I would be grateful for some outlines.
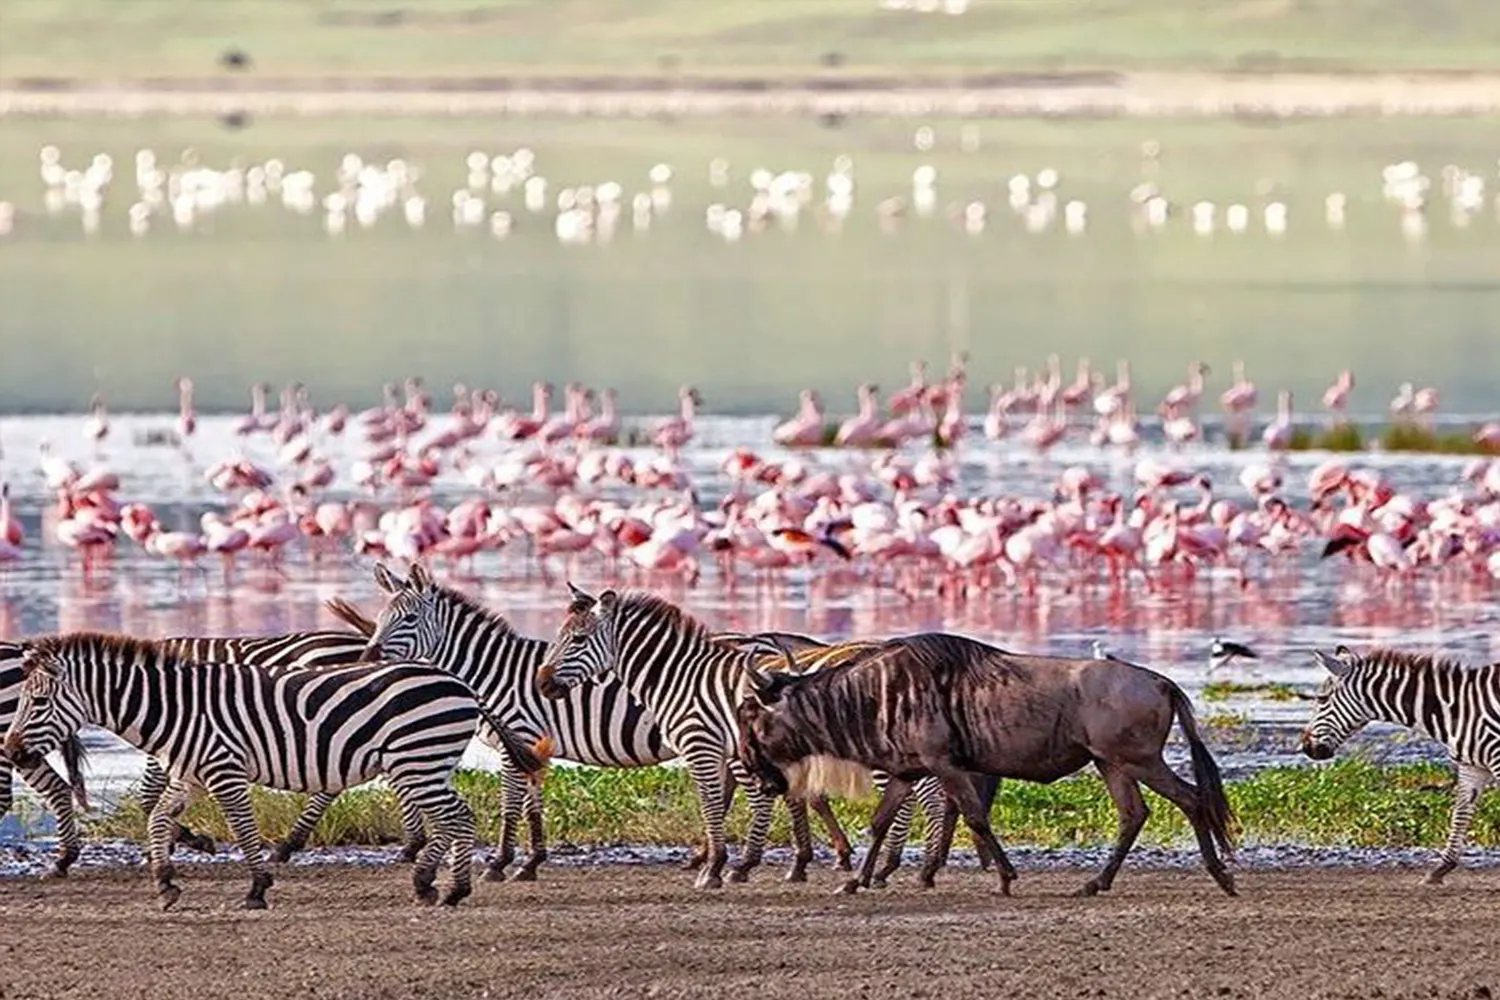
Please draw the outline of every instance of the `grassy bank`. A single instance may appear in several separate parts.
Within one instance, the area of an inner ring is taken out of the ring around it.
[[[754,3],[665,0],[623,5],[613,0],[231,0],[213,4],[180,0],[7,0],[1,20],[6,41],[0,75],[85,78],[200,76],[220,70],[220,56],[234,49],[248,56],[247,74],[420,76],[506,74],[655,76],[738,73],[774,78],[792,73],[830,74],[1095,69],[1291,70],[1306,69],[1470,69],[1500,66],[1500,8],[1480,4],[1427,6],[1399,0],[1281,3],[1229,0],[1207,5],[1193,0],[972,0],[962,16],[886,9],[876,0],[758,0]]]
[[[1439,845],[1447,831],[1451,774],[1433,764],[1382,768],[1352,758],[1323,767],[1274,768],[1228,786],[1247,841],[1390,847]],[[547,789],[547,830],[554,843],[596,845],[624,843],[684,846],[693,843],[701,833],[697,803],[685,772],[657,767],[628,772],[561,767],[551,772]],[[1013,782],[1004,784],[994,816],[1007,843],[1047,846],[1093,846],[1113,841],[1116,815],[1100,780],[1091,776],[1062,781],[1050,786]],[[361,789],[343,796],[329,812],[313,841],[320,844],[381,844],[401,839],[395,797],[385,789]],[[462,773],[459,787],[478,812],[482,837],[492,842],[497,826],[498,782],[487,773]],[[282,837],[300,811],[302,798],[257,790],[256,807],[265,834]],[[1186,822],[1174,807],[1148,794],[1154,812],[1141,840],[1150,844],[1178,843],[1190,838]],[[134,799],[127,799],[116,812],[89,825],[92,836],[144,839],[145,818]],[[1471,829],[1475,844],[1500,845],[1500,797],[1484,801]],[[227,842],[228,830],[212,803],[198,802],[189,810],[189,824]],[[852,833],[865,830],[874,802],[837,803],[840,819]],[[783,809],[778,811],[772,839],[784,845],[790,836]],[[732,837],[743,837],[747,816],[742,804],[729,825]]]

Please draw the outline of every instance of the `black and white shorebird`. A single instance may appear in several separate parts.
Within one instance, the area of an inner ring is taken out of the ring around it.
[[[1122,663],[1131,663],[1109,651],[1101,640],[1095,639],[1092,643],[1092,655],[1095,660],[1106,661],[1110,661]]]
[[[1209,669],[1213,670],[1225,666],[1236,658],[1253,659],[1258,659],[1258,655],[1249,647],[1240,643],[1216,637],[1212,641],[1209,653]]]

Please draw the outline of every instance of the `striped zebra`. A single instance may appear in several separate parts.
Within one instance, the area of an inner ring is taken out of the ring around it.
[[[577,763],[624,768],[654,765],[675,758],[653,716],[616,679],[576,691],[560,701],[541,697],[536,683],[549,642],[519,635],[504,618],[460,592],[436,583],[422,564],[416,562],[405,582],[381,563],[375,567],[375,582],[390,597],[373,624],[344,602],[331,601],[330,611],[370,636],[371,655],[433,663],[465,680],[491,710],[527,741],[548,740],[551,754]],[[503,880],[506,867],[515,859],[517,830],[524,809],[528,827],[529,855],[513,879],[530,882],[546,858],[541,793],[501,756],[502,815],[498,850],[487,868],[486,880]],[[825,798],[809,804],[822,818],[845,871],[851,867],[852,849]],[[789,877],[800,879],[811,854],[810,844],[806,856]],[[758,863],[758,855],[735,870],[740,878]],[[709,854],[706,844],[688,866],[699,867]]]
[[[49,806],[56,818],[59,842],[52,872],[54,877],[65,877],[81,853],[81,839],[73,803],[76,796],[80,808],[87,809],[87,799],[81,769],[84,754],[81,742],[76,736],[63,745],[63,755],[69,774],[68,779],[60,775],[44,760],[38,758],[24,766],[15,765],[7,756],[0,755],[0,819],[8,814],[13,804],[13,776],[16,772]],[[20,699],[23,676],[22,659],[26,647],[20,643],[0,642],[0,726],[9,727]]]
[[[1455,660],[1378,648],[1360,656],[1341,645],[1332,656],[1315,650],[1316,659],[1330,672],[1317,694],[1315,713],[1302,734],[1302,751],[1313,760],[1329,760],[1344,741],[1372,721],[1384,721],[1411,728],[1444,744],[1456,765],[1457,775],[1449,834],[1438,865],[1425,877],[1426,884],[1437,885],[1459,865],[1468,829],[1480,796],[1500,774],[1500,663],[1470,668]]]
[[[701,888],[719,888],[727,853],[723,829],[728,797],[723,790],[727,774],[747,789],[753,814],[745,854],[757,858],[768,835],[772,802],[742,769],[736,755],[737,735],[736,712],[742,683],[751,668],[765,664],[765,654],[734,642],[716,641],[711,632],[681,609],[652,594],[606,591],[597,599],[570,585],[573,601],[538,676],[539,691],[548,698],[561,698],[581,683],[614,675],[659,718],[667,744],[682,757],[698,791],[711,855],[696,884]],[[786,650],[785,655],[798,670],[815,669],[866,647],[864,643],[850,643],[798,655]],[[928,780],[920,792],[932,818],[946,814],[947,800],[938,783]],[[788,800],[800,855],[808,839],[799,828],[794,801]]]
[[[470,894],[474,814],[452,787],[452,775],[482,719],[491,725],[515,764],[533,776],[541,773],[545,761],[484,709],[462,681],[429,665],[406,663],[361,664],[317,670],[273,672],[240,664],[205,663],[178,657],[151,640],[77,632],[29,643],[21,698],[5,738],[6,753],[22,766],[61,744],[87,723],[106,728],[164,763],[172,778],[149,819],[151,867],[164,910],[180,897],[170,857],[174,821],[195,791],[203,788],[220,804],[252,873],[244,908],[262,910],[273,879],[262,857],[262,843],[251,809],[250,784],[292,791],[334,794],[382,775],[430,820],[434,831],[412,874],[418,901],[437,903],[436,868],[451,851],[452,879],[442,903],[453,906]]]

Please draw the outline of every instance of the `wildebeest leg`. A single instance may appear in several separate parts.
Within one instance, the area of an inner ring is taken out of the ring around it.
[[[1141,793],[1136,779],[1116,765],[1100,760],[1095,763],[1104,780],[1118,811],[1118,828],[1116,844],[1104,869],[1078,891],[1078,895],[1087,896],[1109,891],[1115,877],[1149,816],[1149,809]]]
[[[682,865],[684,870],[696,870],[705,864],[709,856],[710,848],[709,841],[705,840],[696,846],[694,852]],[[723,777],[723,796],[722,813],[727,816],[731,809],[737,785],[734,775],[727,768]]]
[[[1151,789],[1174,803],[1187,817],[1193,826],[1207,870],[1227,895],[1237,895],[1231,874],[1218,855],[1211,830],[1205,818],[1198,788],[1177,776],[1164,762],[1159,759],[1149,765],[1135,765],[1128,769]]]
[[[954,769],[945,761],[932,768],[933,774],[941,781],[946,792],[953,799],[975,838],[976,843],[983,844],[989,849],[997,864],[1001,892],[1005,895],[1010,895],[1010,886],[1016,876],[1016,872],[992,831],[987,810],[982,802],[969,773]]]
[[[859,873],[841,886],[839,892],[853,895],[861,886],[869,887],[873,878],[874,868],[889,829],[899,810],[908,797],[911,783],[893,776],[889,780],[872,821],[872,838]]]
[[[987,816],[992,815],[994,804],[1001,782],[1000,777],[984,774],[976,774],[971,777],[982,806]],[[980,860],[981,869],[987,871],[994,867],[995,859],[989,855],[987,847],[976,841],[975,848]]]
[[[832,809],[826,796],[820,794],[811,799],[808,804],[812,811],[818,815],[825,828],[837,860],[835,866],[840,871],[852,871],[852,862],[853,850],[849,840]]]

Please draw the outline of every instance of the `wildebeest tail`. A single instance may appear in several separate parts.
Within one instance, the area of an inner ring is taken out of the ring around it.
[[[1216,842],[1223,853],[1232,859],[1234,852],[1234,840],[1237,824],[1232,807],[1227,797],[1219,767],[1199,734],[1191,701],[1183,690],[1169,681],[1172,703],[1184,735],[1189,744],[1194,781],[1198,789],[1205,819]]]
[[[344,599],[335,597],[325,601],[325,606],[332,615],[350,626],[367,638],[374,635],[376,628],[376,623],[362,614],[356,607]]]
[[[554,744],[551,738],[545,735],[538,740],[534,747],[526,745],[509,726],[481,705],[479,709],[482,718],[496,734],[513,765],[533,779],[538,779],[546,771]]]

